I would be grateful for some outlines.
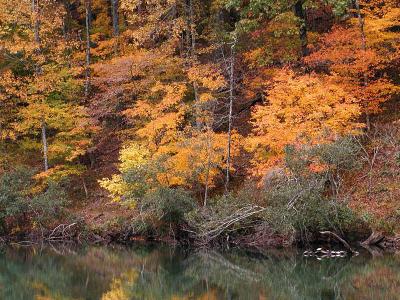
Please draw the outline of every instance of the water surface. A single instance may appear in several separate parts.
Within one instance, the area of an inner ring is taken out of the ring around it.
[[[48,246],[43,248],[4,248],[0,254],[0,298],[9,300],[82,299],[122,300],[127,299],[314,299],[400,299],[400,255],[386,255],[374,257],[365,252],[356,257],[318,259],[303,257],[302,252],[295,250],[280,250],[268,251],[262,254],[236,250],[223,254],[213,251],[185,251],[181,249],[158,246],[139,246],[126,248],[112,247],[94,247],[78,248],[63,246],[52,247]]]

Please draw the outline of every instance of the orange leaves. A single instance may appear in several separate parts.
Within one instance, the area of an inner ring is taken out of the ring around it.
[[[164,94],[160,103],[156,105],[156,109],[154,113],[159,114],[174,108],[180,104],[185,94],[187,89],[185,84],[179,83],[175,83],[168,85],[162,84],[158,81],[155,86],[152,88],[152,92],[157,94],[160,93]]]
[[[192,132],[192,136],[184,136],[170,148],[164,149],[163,155],[169,154],[165,162],[166,171],[159,174],[159,179],[165,185],[181,185],[189,187],[198,183],[214,187],[217,179],[222,175],[221,170],[224,168],[226,160],[226,147],[227,135],[224,133],[214,133],[210,128],[201,132]],[[232,139],[232,158],[236,157],[239,153],[239,135],[234,133]]]
[[[11,71],[6,71],[0,75],[0,141],[6,139],[16,139],[16,133],[13,124],[16,120],[16,115],[18,111],[18,103],[20,98],[26,97],[25,87],[25,83],[20,81],[13,75]]]
[[[252,114],[253,133],[248,140],[248,148],[255,153],[254,163],[262,170],[268,162],[270,156],[278,156],[282,153],[285,146],[291,144],[313,143],[325,140],[334,140],[340,135],[357,133],[362,126],[356,121],[360,114],[360,108],[354,97],[332,81],[330,77],[326,76],[321,77],[314,74],[297,76],[290,70],[282,70],[275,76],[272,88],[267,91],[269,95],[266,103],[255,108]]]
[[[358,27],[354,27],[346,28],[337,26],[332,29],[332,31],[324,36],[318,50],[305,58],[305,61],[312,66],[327,64],[332,72],[337,73],[342,76],[361,77],[369,71],[374,66],[378,64],[379,58],[376,52],[373,49],[361,50],[361,39]]]
[[[132,118],[141,117],[143,125],[137,130],[136,134],[140,137],[146,139],[147,141],[155,146],[164,144],[174,140],[176,136],[176,132],[183,120],[187,107],[187,106],[183,101],[186,91],[186,85],[182,83],[174,83],[169,85],[158,82],[153,87],[149,96],[149,99],[138,101],[134,108],[125,111],[125,115]],[[161,100],[154,103],[151,100],[152,98]]]
[[[389,7],[387,11],[381,15],[375,15],[373,12],[373,3],[366,4],[365,27],[366,43],[367,49],[363,49],[362,40],[358,20],[354,19],[350,20],[350,25],[343,27],[337,26],[332,29],[332,31],[322,37],[318,49],[306,58],[305,62],[311,66],[317,68],[324,68],[332,74],[335,75],[336,83],[349,93],[355,97],[365,113],[369,114],[378,113],[381,109],[380,104],[388,100],[394,94],[399,92],[398,88],[386,78],[385,69],[390,68],[390,64],[398,58],[398,46],[400,39],[399,35],[390,31],[391,26],[400,25],[399,21],[400,13],[400,9]]]
[[[210,64],[204,64],[202,65],[196,65],[188,70],[188,77],[191,82],[197,82],[201,86],[207,89],[212,91],[216,91],[226,85],[226,81],[225,79],[216,67]]]

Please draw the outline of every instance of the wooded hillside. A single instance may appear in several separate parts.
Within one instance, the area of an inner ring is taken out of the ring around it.
[[[332,230],[344,234],[353,230],[357,224],[394,233],[399,230],[400,150],[399,116],[400,72],[400,3],[395,0],[28,0],[15,1],[0,0],[0,221],[3,234],[17,233],[36,228],[50,228],[61,221],[82,216],[85,222],[98,227],[97,220],[110,227],[120,226],[128,235],[169,236],[176,234],[207,243],[225,235],[237,235],[240,243],[250,244],[255,241],[280,244],[306,237],[319,230]]]

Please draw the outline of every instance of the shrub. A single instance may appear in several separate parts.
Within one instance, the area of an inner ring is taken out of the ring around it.
[[[274,171],[273,180],[268,180],[264,189],[257,189],[253,184],[248,184],[241,190],[234,194],[217,197],[209,201],[209,206],[192,211],[186,218],[195,233],[195,237],[206,242],[227,236],[240,239],[244,236],[247,244],[260,244],[256,239],[265,239],[266,244],[273,242],[274,237],[285,238],[292,241],[293,233],[297,232],[301,238],[306,239],[313,233],[324,230],[330,230],[343,233],[358,227],[356,215],[347,207],[345,199],[340,199],[339,192],[342,173],[353,169],[359,166],[359,147],[351,137],[333,143],[301,148],[287,147],[285,164],[284,168]],[[260,236],[260,228],[268,234]]]
[[[39,192],[34,192],[35,183],[32,178],[34,171],[24,168],[19,168],[15,170],[4,174],[0,178],[0,221],[2,228],[2,233],[6,234],[20,226],[33,226],[37,224],[43,225],[61,214],[66,202],[66,195],[64,191],[59,185],[50,182],[48,186],[43,190]]]
[[[310,233],[323,230],[346,231],[355,226],[357,219],[355,215],[348,207],[345,199],[341,199],[339,195],[342,179],[341,175],[345,172],[352,170],[361,166],[359,157],[360,147],[352,138],[348,137],[331,144],[325,144],[303,148],[287,147],[285,159],[288,176],[275,183],[274,187],[269,190],[268,196],[269,214],[267,220],[273,219],[278,228],[289,222],[303,237],[307,237]],[[285,222],[278,220],[273,215],[278,210]]]
[[[161,187],[148,192],[144,196],[138,203],[138,207],[140,210],[140,220],[137,220],[134,224],[134,228],[137,233],[150,233],[158,235],[163,233],[167,230],[172,228],[175,230],[178,225],[181,225],[186,222],[185,215],[194,209],[196,203],[189,192],[180,188],[174,189],[172,188]]]

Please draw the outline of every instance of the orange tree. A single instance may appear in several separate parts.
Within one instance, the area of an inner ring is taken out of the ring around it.
[[[307,143],[313,144],[337,139],[341,135],[357,133],[362,126],[357,120],[360,114],[360,108],[354,97],[337,84],[328,76],[319,76],[315,74],[305,75],[296,75],[291,69],[277,71],[273,79],[272,87],[267,92],[268,96],[264,104],[256,106],[252,112],[252,120],[253,128],[252,133],[247,140],[247,148],[254,153],[253,163],[254,167],[253,173],[260,175],[268,168],[279,162],[282,156],[285,145],[301,145]]]

